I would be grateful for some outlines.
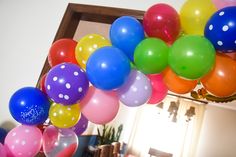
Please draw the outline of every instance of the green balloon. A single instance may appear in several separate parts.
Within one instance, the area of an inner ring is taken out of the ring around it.
[[[169,49],[165,42],[159,39],[155,38],[147,38],[145,39],[139,43],[135,50],[134,55],[134,62],[136,66],[137,69],[146,74],[153,74],[162,72],[166,67],[168,64],[168,51]]]
[[[132,69],[136,69],[136,67],[134,63],[130,61],[130,65]]]
[[[202,77],[206,74],[213,68],[215,61],[215,51],[214,47],[210,41],[204,37],[203,36],[193,35],[188,35],[181,37],[177,40],[174,43],[171,47],[169,53],[168,61],[171,68],[177,75],[186,79],[194,80],[198,79]]]

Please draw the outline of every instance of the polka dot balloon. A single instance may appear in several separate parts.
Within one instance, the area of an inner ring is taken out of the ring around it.
[[[227,7],[222,9],[218,11],[210,18],[205,27],[205,37],[210,40],[216,49],[217,50],[227,52],[231,52],[236,50],[236,35],[235,37],[236,31],[236,6],[232,6],[234,7]]]
[[[7,155],[5,149],[5,148],[2,144],[1,142],[0,145],[0,156],[3,157],[7,157]]]
[[[75,126],[71,128],[76,134],[77,135],[79,136],[80,135],[87,129],[88,125],[88,119],[82,114],[81,113],[80,118],[78,122]]]
[[[21,125],[11,130],[6,137],[5,142],[5,147],[9,156],[20,157],[34,157],[40,150],[42,142],[42,134],[40,130],[37,127],[33,126],[32,126]]]
[[[151,96],[152,92],[152,88],[150,80],[142,73],[140,71],[132,70],[130,75],[127,81],[122,87],[117,90],[121,102],[127,106],[132,107],[138,106],[142,105],[148,101]]]
[[[49,71],[45,81],[46,91],[48,95],[54,102],[59,103],[65,105],[69,105],[74,104],[78,101],[82,99],[85,95],[88,89],[89,83],[86,76],[85,72],[78,66],[74,64],[68,63],[63,63],[54,67]]]
[[[59,104],[53,103],[50,108],[49,113],[49,117],[51,121],[51,123],[55,126],[59,128],[66,128],[73,127],[79,121],[80,115],[80,109],[79,104],[69,105],[71,106],[66,106]]]

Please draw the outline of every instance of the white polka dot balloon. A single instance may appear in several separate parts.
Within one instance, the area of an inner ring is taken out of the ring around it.
[[[132,70],[130,74],[128,79],[122,87],[120,87],[117,91],[121,102],[127,106],[132,107],[139,106],[144,104],[148,101],[151,96],[152,92],[152,87],[149,79],[142,73],[140,71]]]
[[[9,156],[20,157],[34,157],[40,150],[42,142],[42,134],[40,130],[37,127],[33,126],[32,126],[21,125],[11,130],[7,135],[5,141],[5,147]]]
[[[218,11],[210,18],[205,27],[205,37],[212,42],[212,43],[216,49],[217,50],[227,52],[231,52],[236,50],[236,6],[231,6],[233,7],[227,7],[222,9]]]
[[[78,66],[74,64],[68,63],[63,63],[54,67],[48,72],[45,83],[46,91],[48,95],[54,102],[59,103],[65,105],[69,105],[74,104],[78,101],[82,99],[85,95],[88,89],[89,83],[86,76],[85,72]]]

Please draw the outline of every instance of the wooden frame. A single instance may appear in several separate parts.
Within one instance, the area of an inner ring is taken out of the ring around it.
[[[126,9],[107,7],[97,6],[85,5],[79,4],[69,3],[63,17],[53,42],[59,39],[64,38],[70,38],[72,39],[76,31],[78,25],[81,20],[95,22],[111,24],[118,17],[127,15],[132,16],[136,18],[141,21],[142,21],[144,13],[144,11]],[[48,59],[46,59],[42,70],[38,80],[37,83],[37,87],[39,87],[39,82],[41,77],[50,70],[50,66],[48,62]]]

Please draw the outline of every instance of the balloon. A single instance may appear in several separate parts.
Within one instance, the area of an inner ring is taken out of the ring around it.
[[[4,144],[4,141],[7,134],[7,131],[5,129],[1,128],[0,129],[0,143]]]
[[[36,88],[32,87],[26,87],[18,90],[12,95],[10,99],[9,106],[10,112],[13,118],[20,123],[28,125],[35,125],[43,123],[48,117],[49,107],[50,107],[50,103],[46,95],[40,90]]]
[[[162,3],[154,5],[147,10],[144,15],[143,22],[143,26],[145,31],[149,37],[154,37],[159,38],[165,41],[166,42],[170,43],[170,44],[174,42],[178,36],[180,32],[180,23],[179,16],[176,10],[172,7],[166,4],[163,4]]]
[[[0,143],[0,156],[3,157],[7,157],[6,151],[4,146]]]
[[[136,65],[132,62],[130,62],[130,65],[131,69],[136,69]]]
[[[224,54],[228,56],[231,58],[236,61],[236,50],[235,52],[227,53]]]
[[[75,126],[71,128],[76,134],[77,135],[79,136],[80,135],[87,129],[88,124],[88,120],[82,113],[78,122]]]
[[[47,74],[46,72],[40,79],[39,84],[40,90],[46,94],[45,82]]]
[[[151,97],[147,103],[150,104],[156,104],[162,101],[166,96],[168,91],[167,87],[163,81],[163,78],[161,74],[152,74],[147,76],[151,82],[152,88],[152,93]]]
[[[168,61],[171,68],[177,75],[186,79],[194,80],[200,78],[209,72],[213,67],[215,59],[215,50],[212,44],[205,38],[201,36],[193,35],[187,35],[180,38],[173,44],[171,48],[170,48]]]
[[[220,9],[230,6],[236,6],[236,1],[234,0],[212,0],[212,1],[218,9]]]
[[[39,151],[41,147],[42,141],[42,134],[40,130],[37,127],[33,126],[21,125],[11,130],[6,137],[5,142],[6,149],[9,156],[20,157],[34,157]]]
[[[132,70],[130,75],[128,79],[123,86],[120,87],[117,91],[120,101],[125,105],[130,107],[134,107],[139,106],[144,104],[148,101],[151,96],[152,92],[152,88],[150,80],[142,73],[138,71],[134,70]]]
[[[155,38],[147,38],[144,40],[136,47],[134,57],[134,62],[137,68],[137,69],[146,74],[150,74],[159,73],[168,65],[168,51],[169,49],[167,45],[162,40]]]
[[[211,41],[211,42],[214,46],[216,50],[224,51],[228,52],[227,51],[231,52],[236,50],[236,36],[235,38],[236,30],[236,6],[232,7],[230,7],[224,8],[218,11],[210,18],[205,27],[205,37]]]
[[[37,125],[37,128],[40,129],[40,130],[43,135],[44,130],[50,125],[52,125],[50,123],[50,119],[46,119],[48,120],[43,124],[41,124]],[[43,148],[42,146],[39,153],[43,153]]]
[[[87,94],[84,99],[80,102],[81,110],[82,114],[90,121],[96,124],[105,124],[109,122],[114,119],[118,112],[119,108],[119,101],[118,97],[114,91],[103,91],[92,86],[90,86]]]
[[[225,97],[230,96],[236,92],[236,62],[229,57],[223,54],[219,54],[219,52],[216,56],[216,61],[214,69],[204,77],[201,80],[202,85],[204,86],[206,90],[219,97]]]
[[[85,73],[80,67],[74,64],[68,63],[63,63],[54,67],[49,71],[45,81],[46,91],[48,95],[54,102],[59,103],[64,105],[68,105],[75,104],[76,102],[81,100],[85,95],[88,89],[89,83]]]
[[[193,90],[196,86],[198,82],[198,80],[187,80],[182,78],[177,75],[176,75],[169,67],[165,69],[162,74],[164,83],[165,83],[169,90],[175,93],[180,94],[184,94],[188,93]]]
[[[74,132],[72,131],[74,130],[66,129],[58,129],[55,127],[51,125],[46,128],[43,134],[43,147],[44,153],[46,156],[47,157],[72,157],[75,152],[77,148],[79,143],[78,138]]]
[[[50,108],[49,113],[49,117],[51,121],[51,123],[55,126],[59,128],[68,128],[72,127],[79,121],[80,115],[80,108],[78,104],[70,105],[71,106],[66,106],[59,104],[53,103]]]
[[[120,49],[128,56],[131,61],[133,61],[133,56],[135,48],[138,44],[138,43],[144,39],[145,35],[144,36],[144,31],[142,25],[138,20],[133,17],[129,16],[123,16],[121,17],[120,17],[113,22],[110,29],[110,38],[113,46],[114,46]]]
[[[76,59],[79,65],[79,66],[85,70],[86,66],[86,63],[90,55],[96,50],[100,48],[105,46],[109,46],[111,45],[109,41],[102,36],[98,34],[89,34],[83,37],[79,40],[77,46],[76,44],[75,55]]]
[[[209,0],[187,0],[183,5],[180,10],[180,15],[181,25],[183,30],[186,34],[203,35],[204,33],[204,28],[208,20],[216,11],[216,9],[213,3]]]
[[[48,61],[51,67],[55,66],[64,62],[67,62],[77,64],[77,62],[75,58],[75,48],[77,44],[77,42],[71,39],[60,39],[56,41],[52,44],[52,45],[49,51],[48,57]]]
[[[104,47],[97,50],[92,54],[88,60],[86,67],[86,70],[89,81],[97,88],[104,90],[110,90],[115,89],[121,86],[126,80],[127,79],[130,72],[130,64],[129,60],[124,54],[124,53],[117,48],[110,46],[108,47]]]

